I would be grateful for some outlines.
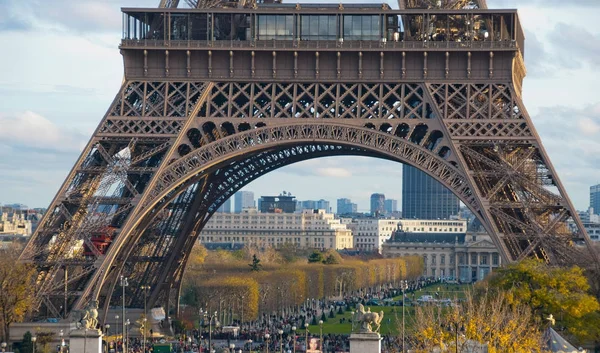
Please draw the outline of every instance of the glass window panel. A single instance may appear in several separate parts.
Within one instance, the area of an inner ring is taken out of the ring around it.
[[[294,19],[293,15],[289,15],[285,16],[285,26],[286,34],[288,37],[288,39],[293,39],[294,29]]]
[[[310,21],[309,16],[302,16],[300,20],[301,22],[301,39],[308,39],[307,37],[309,34],[310,25]]]
[[[319,20],[318,16],[310,16],[310,24],[309,35],[312,36],[318,36],[319,32]]]

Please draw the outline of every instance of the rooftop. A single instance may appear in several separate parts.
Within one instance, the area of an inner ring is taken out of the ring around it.
[[[388,242],[389,243],[439,243],[453,244],[457,241],[461,244],[465,242],[466,233],[414,233],[410,232],[396,231]]]

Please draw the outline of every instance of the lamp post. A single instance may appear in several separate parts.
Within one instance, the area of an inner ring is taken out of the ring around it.
[[[105,332],[106,336],[110,336],[109,334],[110,324],[106,324],[105,327]]]
[[[293,353],[296,353],[296,332],[297,328],[296,326],[292,326],[293,340]]]
[[[1,344],[2,352],[6,352],[7,343],[6,342],[2,342]]]
[[[408,284],[407,280],[402,280],[400,284],[401,284],[402,296],[402,352],[404,353],[405,351],[405,294],[407,287],[408,289]]]
[[[125,341],[126,342],[128,343],[129,335],[129,327],[130,323],[129,319],[127,319],[124,325],[125,329],[124,331]],[[124,350],[124,353],[128,353],[128,350]],[[124,347],[127,348],[128,344]]]
[[[124,323],[123,326],[123,352],[127,352],[127,346],[128,346],[127,342],[125,338],[126,329],[125,328],[125,301],[126,303],[125,296],[125,289],[128,285],[128,280],[126,277],[122,276],[120,278],[120,284],[122,287],[122,319]]]
[[[308,350],[308,337],[309,329],[309,325],[306,321],[304,325],[305,329],[305,350]]]
[[[283,353],[283,330],[280,329],[278,332],[280,337],[280,353]]]
[[[252,350],[252,344],[253,342],[250,338],[247,342],[248,347],[248,351],[251,352]]]
[[[212,322],[214,318],[216,324],[217,312],[216,310],[214,313],[215,314],[209,314],[207,310],[206,312],[203,312],[203,315],[205,319],[208,318],[209,320],[209,331],[208,348],[208,352],[211,353],[212,353]]]
[[[266,353],[270,352],[269,351],[269,340],[270,336],[269,333],[267,333],[264,335],[266,342]]]
[[[63,352],[64,342],[63,335],[64,337],[64,331],[62,330],[61,329],[59,333],[60,341],[60,351],[61,353]]]
[[[116,336],[115,338],[118,342],[119,328],[119,317],[120,319],[119,315],[115,315],[116,325],[116,331],[115,336]]]
[[[31,340],[33,343],[33,353],[37,352],[36,351],[36,344],[37,338],[36,336],[32,336]]]
[[[320,336],[320,350],[322,353],[323,349],[323,321],[321,320],[319,320]]]
[[[244,298],[246,297],[242,296],[241,298],[242,302],[241,309],[240,328],[240,331],[243,327],[243,322],[244,310],[243,312],[244,308]]]
[[[231,353],[235,353],[235,344],[233,343],[232,342],[229,346],[229,352]]]
[[[151,287],[145,285],[140,288],[144,291],[144,317],[142,325],[143,325],[143,331],[142,352],[146,353],[146,337],[147,329],[146,325],[147,321],[147,292],[150,288]]]

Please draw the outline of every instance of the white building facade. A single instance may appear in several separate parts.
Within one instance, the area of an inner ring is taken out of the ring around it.
[[[428,277],[452,279],[465,283],[469,283],[483,279],[502,264],[500,254],[489,236],[484,233],[471,233],[467,234],[449,233],[410,233],[400,232],[395,234],[392,240],[384,244],[382,248],[383,257],[422,256],[424,263],[424,276]]]
[[[467,220],[425,220],[403,219],[358,218],[347,224],[352,231],[354,238],[354,248],[366,251],[377,251],[381,254],[382,245],[390,239],[399,226],[406,232],[425,233],[465,233],[467,228]]]
[[[265,246],[269,245],[276,248],[288,243],[292,244],[300,248],[319,249],[344,249],[353,247],[353,239],[351,230],[341,223],[339,219],[335,219],[333,214],[328,213],[324,210],[305,210],[301,213],[260,213],[253,209],[247,209],[238,214],[215,213],[206,224],[199,237],[200,243],[233,243],[254,244],[260,246]]]
[[[0,235],[9,235],[30,236],[32,233],[32,222],[29,220],[27,220],[25,214],[21,213],[13,213],[11,216],[7,213],[2,213],[0,216]]]
[[[396,231],[399,221],[398,219],[359,218],[346,225],[352,230],[352,232],[354,239],[354,248],[359,250],[370,251],[376,251],[380,252],[382,244],[386,241],[390,239],[394,231]]]

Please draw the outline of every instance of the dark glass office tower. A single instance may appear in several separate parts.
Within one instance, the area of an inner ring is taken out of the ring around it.
[[[590,187],[590,208],[592,208],[592,213],[595,214],[600,214],[600,184],[596,185],[594,185]]]
[[[402,217],[408,219],[448,219],[450,216],[459,214],[459,199],[449,190],[437,181],[423,172],[411,166],[403,164],[402,189]]]

